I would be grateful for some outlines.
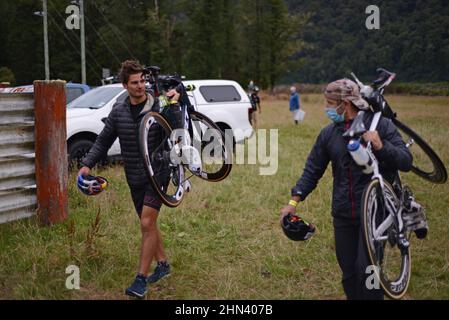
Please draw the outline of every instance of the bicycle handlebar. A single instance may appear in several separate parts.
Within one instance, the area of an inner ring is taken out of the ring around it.
[[[396,113],[394,113],[383,96],[385,89],[395,78],[396,74],[387,70],[379,67],[376,71],[378,75],[376,80],[373,81],[372,85],[365,85],[356,77],[354,73],[350,73],[359,87],[362,96],[368,103],[372,107],[374,112],[382,111],[383,116],[391,119],[396,117]]]
[[[160,96],[162,90],[163,91],[168,92],[169,90],[174,89],[180,94],[180,103],[185,105],[189,108],[193,108],[187,95],[187,92],[195,90],[195,86],[191,85],[185,87],[182,81],[183,77],[177,74],[165,75],[160,75],[161,68],[157,66],[150,66],[143,69],[143,74],[149,83],[154,91],[156,97]]]

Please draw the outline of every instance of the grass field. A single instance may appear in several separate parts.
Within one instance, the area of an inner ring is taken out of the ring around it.
[[[340,281],[341,274],[336,261],[330,208],[331,196],[331,171],[329,167],[317,188],[299,208],[299,213],[317,225],[318,231],[311,241],[300,243],[291,242],[283,235],[278,222],[279,210],[289,199],[289,192],[302,171],[306,158],[319,131],[328,121],[324,116],[322,96],[312,94],[301,97],[307,118],[297,127],[292,122],[287,101],[263,99],[260,127],[279,129],[279,166],[276,176],[260,176],[258,165],[235,165],[228,179],[220,183],[214,184],[194,179],[193,190],[177,209],[162,208],[159,221],[168,255],[173,268],[172,276],[150,287],[149,299],[344,299]],[[121,166],[95,171],[109,178],[110,189],[97,197],[86,197],[76,190],[74,174],[70,176],[69,218],[66,222],[47,228],[38,227],[35,220],[31,219],[0,225],[0,299],[125,299],[123,292],[132,280],[137,270],[140,241],[140,229]],[[412,281],[405,299],[449,299],[449,185],[432,185],[408,173],[403,175],[404,181],[413,188],[418,199],[427,209],[430,233],[425,241],[412,240]],[[449,162],[449,97],[391,96],[387,99],[394,106],[402,120],[426,138],[439,154],[447,166]],[[67,265],[80,266],[81,290],[67,290],[65,286]]]

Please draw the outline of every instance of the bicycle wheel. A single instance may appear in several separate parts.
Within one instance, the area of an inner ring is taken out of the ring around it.
[[[181,202],[184,195],[184,169],[182,164],[173,164],[170,158],[170,153],[173,147],[174,142],[170,140],[172,130],[166,119],[158,113],[154,112],[150,112],[142,118],[140,129],[140,147],[146,170],[151,184],[160,197],[162,202],[169,207],[177,207]]]
[[[403,297],[408,287],[411,274],[411,259],[409,246],[410,232],[402,236],[395,220],[390,214],[390,210],[397,212],[400,206],[400,202],[389,182],[384,181],[384,194],[382,191],[379,180],[375,179],[370,182],[365,189],[362,198],[362,226],[364,230],[365,242],[371,263],[374,267],[375,273],[385,293],[392,299],[399,299]],[[405,246],[403,241],[408,242]]]
[[[411,129],[396,119],[393,119],[393,122],[400,131],[403,138],[413,156],[412,172],[428,181],[439,184],[445,183],[447,179],[447,172],[443,163],[439,157],[431,147],[416,133]]]
[[[199,177],[207,181],[216,182],[220,181],[226,178],[231,171],[232,165],[232,152],[229,152],[226,141],[230,141],[232,147],[232,137],[225,139],[225,135],[217,125],[210,119],[201,113],[194,111],[190,111],[189,114],[191,126],[190,133],[192,140],[192,145],[197,149],[201,156],[202,164],[202,171]]]

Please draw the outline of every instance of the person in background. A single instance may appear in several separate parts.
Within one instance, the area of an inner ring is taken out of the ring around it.
[[[248,85],[247,90],[248,95],[250,95],[253,91],[255,87],[253,79],[252,81],[251,79]]]
[[[257,113],[261,113],[260,97],[258,96],[259,88],[255,85],[252,94],[251,92],[250,99],[251,105],[252,107],[250,111],[250,117],[251,123],[254,129],[257,129],[258,120],[258,116]]]
[[[295,114],[300,108],[300,97],[299,92],[298,94],[295,86],[292,86],[290,89],[290,94],[291,92],[290,99],[290,103],[289,107],[293,117],[295,124],[298,125],[298,120],[295,119]]]

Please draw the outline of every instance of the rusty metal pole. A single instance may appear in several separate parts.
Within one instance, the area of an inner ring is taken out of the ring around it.
[[[67,218],[68,208],[68,196],[67,192],[68,174],[68,166],[66,142],[66,106],[65,81],[55,80],[57,81],[34,81],[35,117],[35,152],[37,199],[38,204],[37,215],[40,223],[44,225],[48,225],[63,221]]]

